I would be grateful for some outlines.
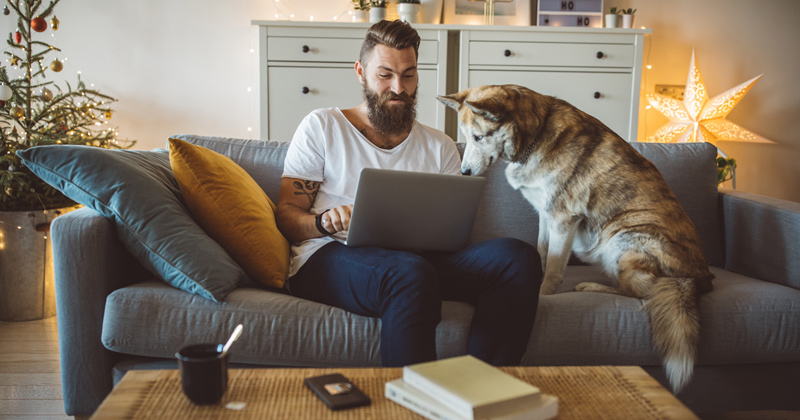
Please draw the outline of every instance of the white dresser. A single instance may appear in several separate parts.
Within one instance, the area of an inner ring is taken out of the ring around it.
[[[465,26],[421,24],[415,25],[422,39],[419,55],[418,121],[442,130],[455,139],[456,133],[454,114],[436,101],[434,96],[455,92],[464,88],[488,84],[519,84],[545,94],[562,98],[605,123],[627,141],[636,140],[644,35],[651,30],[535,27]],[[315,108],[337,106],[343,108],[353,107],[362,102],[361,87],[353,69],[368,23],[324,23],[269,21],[253,21],[260,29],[260,89],[261,139],[289,140],[303,117]]]
[[[488,29],[488,28],[460,30],[459,89],[491,84],[519,84],[543,94],[559,97],[600,120],[624,139],[630,141],[636,141],[642,65],[643,42],[645,30],[617,30],[586,28],[561,28],[543,27]]]
[[[260,26],[260,91],[261,139],[290,140],[303,117],[316,108],[329,107],[351,108],[363,102],[362,89],[354,69],[366,31],[370,25],[363,23],[334,23],[262,22],[252,22]],[[424,25],[433,29],[418,29],[421,39],[418,62],[419,77],[417,121],[445,131],[445,107],[436,100],[436,96],[446,94],[448,43],[448,31],[443,27],[436,25]]]

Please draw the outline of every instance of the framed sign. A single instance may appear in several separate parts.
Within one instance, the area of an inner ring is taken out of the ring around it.
[[[603,11],[603,0],[538,0],[537,21],[538,26],[562,26],[585,27],[602,27]]]
[[[444,0],[444,24],[484,25],[484,11],[489,0]],[[530,4],[531,0],[492,0],[494,11],[494,25],[530,26],[531,22],[531,9]]]

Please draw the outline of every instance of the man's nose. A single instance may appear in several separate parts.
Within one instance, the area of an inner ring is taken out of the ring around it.
[[[394,93],[399,95],[403,92],[404,88],[400,78],[398,76],[397,78],[393,78],[391,85],[391,91]]]

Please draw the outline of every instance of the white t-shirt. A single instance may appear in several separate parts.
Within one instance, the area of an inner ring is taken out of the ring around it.
[[[375,146],[352,125],[338,108],[317,109],[306,116],[297,129],[285,157],[283,177],[296,178],[303,180],[321,182],[316,198],[309,211],[314,215],[334,207],[353,204],[360,172],[364,168],[374,168],[452,174],[460,174],[460,158],[454,141],[442,132],[415,122],[410,134],[400,145],[388,150]],[[289,276],[293,276],[316,250],[333,240],[345,241],[347,232],[339,232],[335,235],[312,239],[292,244],[292,255]]]

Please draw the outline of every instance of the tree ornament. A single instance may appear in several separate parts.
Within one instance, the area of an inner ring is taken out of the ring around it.
[[[31,27],[34,31],[39,32],[44,32],[47,28],[47,23],[45,19],[41,17],[35,17],[31,22]]]
[[[51,61],[50,68],[55,72],[60,72],[63,68],[63,64],[57,59],[52,62]]]
[[[106,120],[110,120],[113,114],[113,111],[109,110],[106,110],[104,113]]]
[[[10,59],[9,60],[11,65],[14,66],[18,66],[19,64],[19,57],[15,56],[12,55]]]
[[[54,31],[57,30],[58,30],[60,22],[57,18],[57,17],[54,16],[50,21],[51,26]]]
[[[0,100],[5,101],[9,100],[12,96],[13,92],[11,88],[5,84],[1,84],[3,85],[0,85]]]
[[[41,99],[46,102],[48,102],[53,99],[53,92],[46,88],[43,88],[41,95]]]
[[[10,113],[13,117],[18,118],[18,119],[23,117],[24,115],[24,111],[22,108],[18,107],[12,107],[10,111]]]
[[[7,189],[6,187],[5,193],[7,196],[12,197],[14,196],[14,192],[13,188],[9,187]]]
[[[15,42],[18,44],[21,44],[22,40],[22,38],[21,33],[17,30],[14,35]]]
[[[11,164],[10,166],[9,164],[8,171],[12,172],[15,172],[16,170],[17,169],[15,165]]]
[[[7,16],[8,15],[10,14],[10,11],[7,6],[4,6],[3,10],[3,14]]]

